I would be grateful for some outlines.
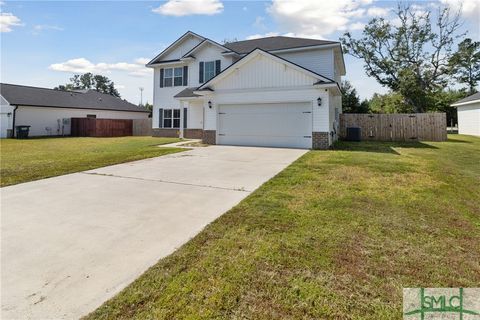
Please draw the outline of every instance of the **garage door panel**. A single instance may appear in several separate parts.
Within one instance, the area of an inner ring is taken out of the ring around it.
[[[312,117],[311,110],[311,103],[293,103],[291,104],[261,104],[239,105],[221,105],[219,108],[219,144],[246,145],[263,146],[311,148]]]

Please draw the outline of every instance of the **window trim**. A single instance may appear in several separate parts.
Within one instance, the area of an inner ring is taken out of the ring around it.
[[[203,66],[203,77],[204,83],[208,81],[214,77],[215,77],[216,72],[216,61],[214,60],[212,61],[204,61]],[[212,72],[212,77],[208,79],[207,78],[207,72],[206,67],[207,69],[207,64],[208,64],[211,63],[213,67]]]
[[[181,109],[179,108],[163,108],[162,127],[162,128],[171,129],[180,129],[181,113]],[[169,120],[172,122],[171,123],[170,127],[166,126],[165,125],[165,120]],[[175,120],[178,120],[178,127],[176,127],[174,126]],[[178,110],[178,117],[175,116],[175,111]],[[167,117],[166,112],[170,111],[170,116],[168,116]]]
[[[163,87],[174,87],[183,86],[184,78],[184,67],[182,66],[178,67],[176,67],[164,68],[163,77]],[[179,69],[180,70],[181,76],[175,76],[175,69]],[[180,78],[181,80],[179,85],[175,85],[175,78]],[[171,79],[171,85],[166,86],[166,81],[167,79]],[[165,71],[170,70],[171,70],[171,76],[169,77],[166,76],[167,72]]]

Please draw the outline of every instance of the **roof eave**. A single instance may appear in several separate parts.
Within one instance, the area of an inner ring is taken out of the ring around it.
[[[476,103],[480,103],[480,99],[475,99],[477,100],[473,100],[464,102],[455,103],[450,105],[450,106],[455,107],[463,106]]]
[[[150,61],[146,64],[147,67],[155,64],[154,62],[162,56],[162,55],[175,46],[179,43],[181,42],[181,40],[190,35],[197,37],[203,41],[206,39],[202,36],[195,33],[191,31],[188,31],[185,33],[176,40],[169,46],[156,56]]]

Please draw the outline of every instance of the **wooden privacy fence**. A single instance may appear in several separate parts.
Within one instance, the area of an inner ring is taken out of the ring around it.
[[[107,119],[85,118],[71,118],[71,135],[79,137],[109,137],[130,136],[132,135],[133,123],[131,119]]]
[[[152,136],[152,121],[151,117],[146,119],[134,119],[133,122],[133,130],[132,134],[135,136]]]
[[[381,141],[447,141],[446,113],[420,113],[416,114],[340,114],[340,136],[343,140],[346,136],[346,127],[359,127],[361,130],[361,137],[362,141],[370,140]]]

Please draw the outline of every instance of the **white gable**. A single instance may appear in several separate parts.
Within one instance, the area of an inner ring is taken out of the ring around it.
[[[318,79],[307,73],[295,68],[279,59],[273,59],[263,54],[259,54],[250,60],[236,68],[232,65],[233,70],[224,78],[213,85],[214,90],[231,89],[271,88],[278,87],[307,86],[312,86]]]
[[[198,86],[202,83],[199,83],[199,63],[208,61],[221,60],[221,69],[222,71],[232,64],[232,57],[222,55],[223,50],[219,47],[215,45],[207,43],[203,45],[197,50],[193,54],[196,59],[189,63],[190,73],[191,77],[189,86]]]
[[[188,35],[187,37],[173,47],[168,50],[167,52],[162,55],[161,60],[172,60],[179,59],[186,53],[203,41],[203,40],[196,36],[192,35]]]

